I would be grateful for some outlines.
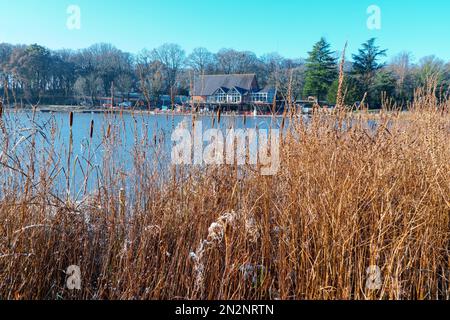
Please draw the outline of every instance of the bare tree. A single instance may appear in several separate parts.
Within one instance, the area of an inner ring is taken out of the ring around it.
[[[261,66],[261,62],[258,58],[253,52],[245,51],[238,51],[231,49],[221,49],[216,55],[218,66],[221,73],[229,74],[240,73],[257,73],[260,66]]]
[[[277,53],[271,53],[262,55],[261,60],[264,70],[262,74],[259,78],[259,81],[273,86],[277,86],[280,82],[281,74],[284,70],[283,66],[284,58]]]
[[[201,48],[195,48],[189,56],[187,60],[187,64],[198,74],[203,75],[209,72],[209,73],[213,72],[215,60],[215,56],[209,51],[205,48],[199,47]]]
[[[104,84],[102,79],[93,73],[86,76],[79,76],[74,85],[74,91],[78,94],[85,98],[89,96],[89,101],[91,105],[95,105],[97,101],[98,96],[104,93]]]
[[[412,64],[411,65],[412,58],[412,54],[409,52],[402,52],[394,57],[386,68],[393,73],[396,78],[396,93],[399,98],[404,99],[408,99],[412,97],[413,93]]]
[[[437,85],[441,85],[444,79],[445,65],[444,61],[440,59],[433,55],[425,57],[420,60],[415,72],[416,74],[417,81],[419,85],[426,85],[431,78],[437,81]]]
[[[163,76],[164,68],[163,64],[159,61],[153,59],[153,53],[144,50],[136,56],[136,73],[139,80],[139,87],[145,98],[147,103],[147,107],[150,108],[151,106],[152,100],[158,100],[159,96],[163,90],[163,86],[164,78]]]
[[[153,59],[160,62],[164,66],[163,71],[165,74],[165,79],[167,84],[166,89],[171,94],[172,100],[176,90],[177,77],[184,64],[186,60],[186,56],[185,52],[179,45],[175,44],[165,44],[152,51]]]

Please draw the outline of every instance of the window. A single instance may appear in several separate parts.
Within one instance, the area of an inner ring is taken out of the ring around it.
[[[211,97],[209,98],[210,102],[217,103],[225,103],[227,100],[227,96],[225,92],[221,89],[220,89],[215,92],[215,94]]]
[[[222,92],[218,92],[220,93],[217,93],[214,97],[215,102],[219,103],[223,103],[226,102],[226,94]]]
[[[241,103],[242,99],[242,97],[240,93],[234,88],[228,93],[228,102],[231,103]]]
[[[252,102],[259,103],[267,103],[268,101],[268,93],[253,93],[252,96]]]

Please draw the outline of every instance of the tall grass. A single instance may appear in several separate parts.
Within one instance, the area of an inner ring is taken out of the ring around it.
[[[261,176],[254,167],[221,166],[200,169],[169,167],[167,171],[158,170],[158,163],[169,161],[158,147],[161,138],[134,130],[133,159],[127,171],[120,160],[121,133],[126,125],[110,120],[105,127],[90,129],[101,137],[104,149],[101,167],[86,166],[85,176],[96,170],[97,187],[77,201],[56,180],[57,175],[66,175],[70,190],[70,169],[64,168],[70,156],[52,148],[52,133],[59,129],[51,126],[47,148],[38,151],[31,138],[21,142],[22,147],[16,149],[7,125],[2,125],[2,140],[0,206],[0,298],[5,299],[450,299],[450,233],[450,102],[436,100],[433,88],[417,91],[415,102],[406,113],[385,109],[375,117],[362,110],[357,113],[347,109],[333,115],[317,112],[307,121],[292,115],[283,136],[281,170],[274,176]],[[65,269],[71,265],[81,266],[82,286],[80,291],[67,290]],[[381,273],[380,289],[370,289],[367,285],[369,266],[379,266]],[[73,160],[73,154],[68,166],[74,171],[76,161],[90,163],[90,155],[84,160]],[[33,135],[45,134],[36,126]],[[89,154],[96,153],[93,145]]]

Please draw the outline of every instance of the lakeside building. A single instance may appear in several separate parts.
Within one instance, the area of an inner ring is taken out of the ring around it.
[[[197,77],[194,82],[190,95],[190,101],[192,105],[200,105],[214,108],[220,106],[227,108],[238,110],[243,110],[250,109],[251,106],[265,107],[270,107],[276,99],[277,93],[277,89],[270,87],[260,88],[255,74],[231,74],[229,75],[205,75]]]

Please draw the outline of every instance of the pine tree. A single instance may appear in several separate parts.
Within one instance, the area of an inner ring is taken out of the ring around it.
[[[304,96],[315,96],[318,101],[327,94],[331,85],[338,75],[336,58],[334,56],[334,52],[330,50],[330,44],[323,38],[313,46],[313,50],[309,53],[309,57],[306,62],[306,67],[304,91]]]
[[[378,63],[378,60],[382,57],[386,56],[387,50],[382,50],[377,46],[375,44],[376,39],[372,38],[362,45],[362,47],[357,54],[353,55],[353,60],[354,60],[352,73],[360,82],[363,92],[367,92],[369,97],[373,99],[373,83],[378,71],[384,67],[384,63]]]

